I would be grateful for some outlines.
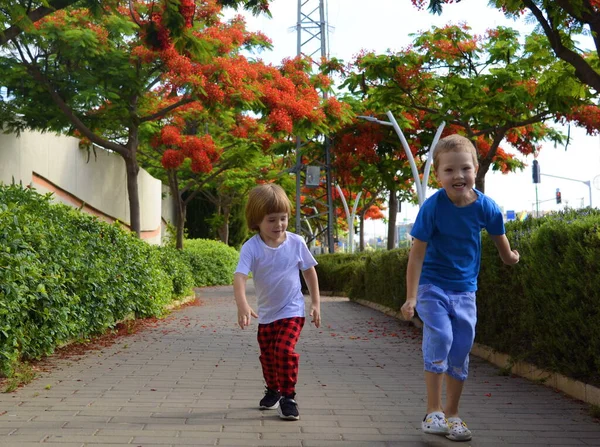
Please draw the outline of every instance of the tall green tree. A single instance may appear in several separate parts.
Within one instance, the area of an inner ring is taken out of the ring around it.
[[[388,220],[387,249],[395,249],[396,233],[396,218],[401,209],[402,203],[416,202],[416,197],[412,190],[413,183],[412,172],[406,152],[393,128],[356,118],[353,122],[345,126],[335,134],[333,149],[333,163],[339,183],[347,190],[355,194],[359,191],[363,191],[365,201],[369,198],[360,208],[359,217],[376,216],[376,211],[370,208],[381,201],[383,194],[387,194]],[[403,132],[412,155],[418,162],[424,157],[428,148],[431,144],[437,130],[436,123],[427,117],[424,111],[407,112],[401,111],[394,116]],[[345,98],[348,103],[352,104],[357,116],[374,116],[385,121],[388,117],[378,114],[372,110],[382,110],[382,106],[376,95],[363,95],[359,89],[357,95],[362,96],[362,100]],[[361,237],[361,246],[365,245]]]
[[[484,192],[486,175],[491,168],[507,173],[524,167],[524,163],[506,150],[509,145],[524,156],[540,151],[540,143],[545,140],[560,142],[565,137],[546,122],[563,119],[575,109],[585,107],[597,108],[593,103],[596,94],[576,80],[571,66],[553,57],[545,37],[535,33],[526,37],[524,45],[520,43],[518,31],[503,27],[488,31],[485,36],[473,36],[466,25],[435,28],[415,36],[412,45],[404,51],[382,55],[368,54],[359,57],[345,84],[351,91],[369,98],[370,106],[377,104],[380,111],[391,110],[397,115],[404,113],[419,115],[419,122],[446,123],[444,134],[460,132],[470,138],[478,148],[479,168],[475,186]]]
[[[219,82],[220,99],[212,104],[194,102],[156,125],[156,132],[150,138],[150,151],[161,155],[162,165],[167,172],[171,193],[177,204],[177,246],[182,247],[186,206],[198,193],[202,193],[216,206],[217,214],[213,222],[219,222],[219,236],[227,244],[230,213],[233,207],[240,204],[241,197],[249,189],[247,181],[261,179],[255,174],[257,160],[263,168],[262,158],[290,145],[292,134],[307,137],[330,131],[345,117],[341,110],[331,106],[338,102],[333,98],[323,99],[317,90],[322,84],[322,76],[309,74],[310,62],[302,59],[285,59],[279,68],[256,61],[250,61],[240,56],[232,60],[213,60],[214,75]],[[244,176],[240,168],[246,169]]]
[[[27,128],[66,133],[80,137],[85,141],[115,152],[123,157],[126,168],[131,230],[139,234],[141,229],[139,196],[137,178],[139,170],[138,151],[142,136],[177,112],[192,104],[203,104],[207,107],[223,100],[224,93],[220,86],[225,79],[236,78],[236,73],[223,72],[221,65],[239,57],[239,48],[265,48],[271,46],[263,35],[246,32],[243,21],[235,20],[229,23],[221,23],[220,6],[214,1],[181,0],[176,2],[149,3],[144,1],[114,1],[112,10],[99,15],[90,14],[88,9],[64,9],[39,20],[32,29],[13,38],[0,58],[0,78],[10,92],[9,100],[0,104],[0,121],[5,131],[20,131]]]
[[[600,49],[600,3],[596,0],[490,0],[489,5],[503,11],[508,17],[519,19],[526,15],[528,19],[536,21],[551,47],[557,57],[574,68],[576,77],[583,83],[594,89],[596,92],[600,92],[600,67],[599,63]],[[428,7],[431,12],[440,14],[444,4],[460,2],[462,0],[429,0]],[[583,48],[577,43],[577,39],[583,35],[591,36],[594,47],[591,51]],[[421,8],[425,6],[426,0],[410,0],[414,5]]]
[[[69,7],[87,7],[92,14],[100,14],[117,5],[118,1],[106,0],[102,1],[98,0],[1,0],[0,5],[0,47],[23,32],[32,31],[35,23],[47,16]],[[255,14],[268,13],[268,5],[270,0],[222,0],[218,2],[223,6],[237,8],[241,6]],[[169,25],[176,33],[181,25],[174,22]],[[179,0],[163,0],[163,3],[179,4]]]

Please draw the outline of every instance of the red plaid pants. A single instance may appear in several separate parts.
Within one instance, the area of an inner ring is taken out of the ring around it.
[[[278,390],[285,396],[294,396],[298,376],[299,354],[294,351],[305,321],[305,317],[294,317],[274,321],[268,324],[259,324],[257,337],[260,350],[260,360],[266,385],[269,389]]]

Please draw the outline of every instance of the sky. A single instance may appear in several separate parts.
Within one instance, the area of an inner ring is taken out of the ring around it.
[[[473,33],[482,34],[485,30],[499,26],[509,26],[517,29],[524,35],[533,29],[534,24],[506,19],[498,10],[487,7],[487,3],[480,0],[463,0],[459,3],[446,6],[441,16],[433,15],[424,10],[420,11],[413,7],[410,0],[325,0],[329,30],[329,55],[348,62],[362,50],[384,53],[388,50],[396,51],[405,47],[414,39],[409,35],[428,29],[432,26],[465,23],[471,27]],[[568,206],[575,208],[590,205],[590,189],[582,182],[591,181],[592,205],[596,207],[600,206],[600,190],[593,187],[594,177],[600,189],[600,137],[586,135],[585,130],[571,126],[571,138],[567,151],[563,146],[555,147],[552,142],[543,144],[538,159],[542,174],[541,183],[537,185],[538,206],[540,211],[558,210]],[[261,31],[273,40],[274,50],[257,55],[265,61],[277,65],[286,57],[294,57],[297,52],[297,2],[292,0],[274,0],[270,7],[272,18],[246,16],[248,28],[254,31]],[[486,176],[486,194],[493,198],[504,210],[531,211],[535,209],[536,187],[532,181],[531,163],[534,157],[518,156],[528,165],[523,172],[504,175],[490,172]],[[381,236],[386,234],[386,225],[381,222],[366,222],[365,237]],[[402,210],[398,216],[398,223],[414,221],[419,207],[402,204]],[[555,196],[557,187],[562,193],[562,205],[556,205]],[[318,6],[318,0],[308,0],[307,5]],[[549,175],[572,179],[568,180],[554,178]]]

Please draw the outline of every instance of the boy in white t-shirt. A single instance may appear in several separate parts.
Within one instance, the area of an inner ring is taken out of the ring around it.
[[[242,245],[239,262],[234,277],[234,293],[238,311],[238,323],[242,329],[249,325],[252,317],[258,318],[258,341],[260,349],[260,360],[266,385],[266,392],[259,405],[261,409],[278,409],[280,419],[299,420],[298,406],[294,398],[298,374],[299,354],[294,350],[305,321],[304,297],[301,290],[299,271],[303,273],[311,298],[310,315],[316,327],[320,327],[320,298],[317,274],[314,267],[317,263],[302,237],[286,231],[291,210],[290,201],[282,188],[274,184],[265,184],[255,188],[250,192],[245,212],[248,226],[251,230],[259,232]],[[246,280],[252,271],[256,294],[258,314],[249,306],[246,297]]]

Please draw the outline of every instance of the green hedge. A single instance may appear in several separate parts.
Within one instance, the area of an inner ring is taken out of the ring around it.
[[[507,224],[507,236],[521,254],[521,263],[511,268],[500,263],[492,242],[486,238],[483,245],[484,257],[480,274],[478,298],[479,318],[477,340],[513,357],[585,382],[600,385],[600,276],[597,271],[600,264],[600,210],[585,209],[576,211],[571,210],[528,222]]]
[[[319,289],[335,295],[349,296],[352,286],[355,282],[356,271],[364,261],[367,256],[363,254],[349,254],[338,253],[334,254],[320,255],[316,257],[319,264],[316,267],[319,280]],[[306,287],[303,280],[303,289],[306,289]]]
[[[187,261],[191,268],[194,278],[194,282],[196,286],[228,285],[232,283],[235,270],[239,257],[239,252],[232,247],[230,247],[218,241],[203,239],[194,239],[184,241],[184,251]]]
[[[0,185],[0,374],[10,376],[16,362],[50,354],[59,345],[106,331],[120,321],[133,315],[140,318],[164,314],[165,305],[174,299],[191,294],[193,286],[228,284],[232,282],[232,259],[237,260],[237,251],[215,241],[188,241],[184,252],[165,247],[151,246],[117,224],[108,224],[70,207],[52,203],[50,195],[43,196],[28,188]]]
[[[482,237],[482,259],[479,279],[477,341],[509,355],[516,360],[524,360],[545,368],[591,384],[600,385],[600,276],[597,271],[600,264],[600,210],[584,209],[557,213],[538,219],[506,223],[507,235],[513,248],[519,249],[521,260],[516,266],[507,266],[502,263],[491,239],[484,233]],[[326,254],[317,257],[320,289],[343,293],[351,298],[369,300],[399,310],[405,299],[405,275],[408,256],[408,250],[400,249],[385,252],[363,253],[352,255]]]

